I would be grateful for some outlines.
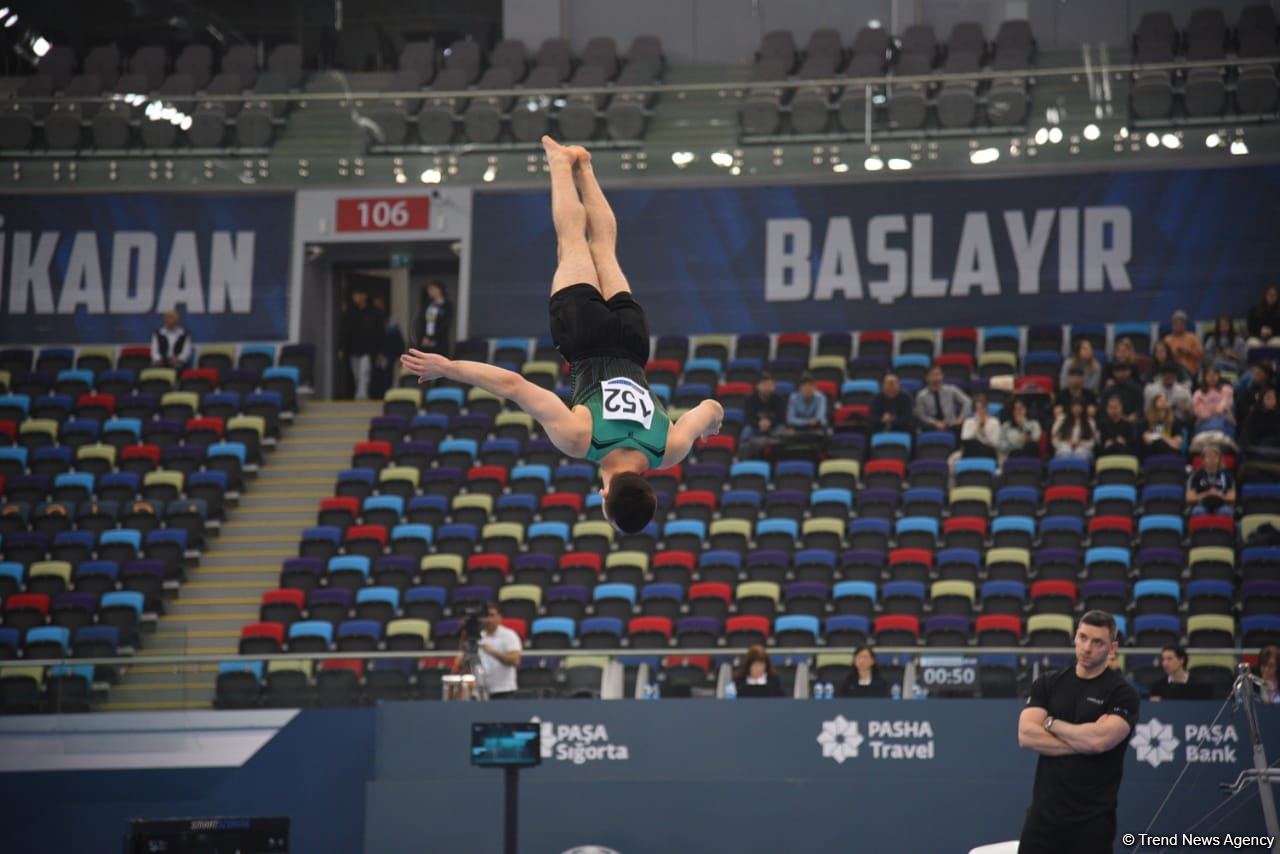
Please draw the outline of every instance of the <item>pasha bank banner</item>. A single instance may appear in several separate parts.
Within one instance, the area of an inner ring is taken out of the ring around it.
[[[146,343],[164,311],[176,307],[196,342],[284,340],[288,334],[287,284],[294,198],[287,194],[195,195],[167,194],[84,194],[0,197],[0,338],[7,344],[51,342],[68,343]]]
[[[620,261],[635,294],[646,308],[653,334],[895,328],[930,326],[1166,320],[1179,307],[1202,319],[1226,310],[1241,316],[1280,267],[1280,241],[1273,240],[1280,209],[1280,167],[1263,167],[1087,174],[983,180],[898,181],[822,186],[606,190],[618,219]],[[478,247],[492,247],[473,256],[471,335],[542,335],[556,248],[547,192],[475,194],[473,234]]]

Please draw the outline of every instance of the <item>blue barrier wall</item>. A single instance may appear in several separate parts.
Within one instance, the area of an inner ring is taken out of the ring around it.
[[[293,222],[292,194],[80,194],[0,197],[0,340],[7,345],[26,343],[147,343],[164,310],[177,306],[196,342],[282,340],[288,336],[288,271]]]
[[[803,186],[608,191],[618,220],[620,261],[637,296],[647,309],[653,334],[899,328],[919,326],[1022,324],[1050,318],[1065,323],[1160,320],[1179,307],[1202,319],[1226,310],[1242,316],[1280,266],[1280,243],[1273,239],[1280,166],[939,181],[906,180]],[[546,306],[556,253],[547,192],[476,193],[473,234],[477,246],[501,249],[473,254],[471,334],[481,336],[545,334]]]
[[[1030,794],[1036,756],[1016,747],[1017,701],[724,701],[666,700],[659,702],[546,701],[481,704],[397,703],[362,709],[301,711],[240,768],[0,773],[0,818],[5,852],[117,852],[129,818],[284,814],[293,820],[294,854],[496,851],[501,839],[502,773],[468,765],[469,727],[473,721],[541,720],[545,763],[521,773],[522,851],[559,852],[581,844],[604,844],[623,852],[784,851],[965,852],[975,845],[1017,837]],[[1195,833],[1251,835],[1264,832],[1254,791],[1225,804],[1217,785],[1233,780],[1251,761],[1243,715],[1210,702],[1144,704],[1138,729],[1127,753],[1119,816],[1119,832],[1142,833],[1185,766],[1186,771],[1152,833],[1185,832],[1216,805],[1223,807]],[[194,738],[181,713],[158,715],[145,740],[151,750],[167,732],[175,747]],[[1280,759],[1280,710],[1264,708],[1261,724],[1271,762]],[[0,751],[23,751],[22,735],[0,720]],[[72,733],[89,718],[66,716],[58,725]],[[95,726],[108,741],[102,726],[124,716],[96,715]],[[129,751],[122,741],[108,752]]]

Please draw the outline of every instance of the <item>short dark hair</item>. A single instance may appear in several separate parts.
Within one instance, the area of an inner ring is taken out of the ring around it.
[[[1183,646],[1176,644],[1171,644],[1162,647],[1162,653],[1166,651],[1171,652],[1181,661],[1183,667],[1187,666],[1188,658],[1188,654]]]
[[[816,379],[811,373],[806,372],[801,375],[799,381],[799,385],[812,384],[816,384]]]
[[[610,482],[605,508],[608,518],[612,521],[625,533],[635,533],[645,528],[653,519],[656,507],[656,495],[652,486],[642,474],[634,472],[624,472],[614,476]]]
[[[1101,610],[1094,609],[1086,612],[1080,619],[1080,623],[1083,624],[1108,629],[1111,641],[1116,641],[1118,631],[1116,621],[1111,614]]]

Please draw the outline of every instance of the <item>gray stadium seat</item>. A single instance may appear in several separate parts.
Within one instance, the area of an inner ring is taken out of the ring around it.
[[[603,70],[605,81],[611,80],[617,75],[619,62],[616,42],[613,38],[606,36],[598,36],[589,40],[585,46],[581,56],[582,65],[598,67]]]
[[[569,78],[572,67],[572,55],[569,40],[560,38],[549,38],[542,43],[535,58],[536,67],[554,69],[556,76],[555,84],[562,83]]]
[[[626,57],[627,64],[640,63],[652,69],[653,73],[651,80],[661,75],[665,66],[665,60],[660,39],[656,36],[650,35],[636,36],[627,52]]]
[[[79,148],[82,142],[84,123],[95,115],[102,108],[99,102],[88,100],[81,101],[77,98],[93,98],[102,94],[102,86],[98,76],[91,74],[81,74],[72,78],[64,90],[63,97],[45,119],[44,132],[46,147],[57,150],[71,150]]]
[[[120,75],[120,55],[117,46],[113,44],[95,46],[90,50],[83,64],[83,73],[96,75],[101,82],[104,89],[112,89],[116,84]]]
[[[403,145],[408,141],[410,116],[416,115],[421,108],[421,98],[408,99],[398,97],[374,100],[368,111],[368,117],[379,129],[379,135],[375,138],[378,143],[386,145]],[[418,73],[414,70],[403,70],[394,74],[382,89],[386,92],[410,92],[418,89]]]
[[[1186,32],[1186,56],[1189,61],[1209,61],[1225,58],[1227,46],[1227,28],[1225,19],[1221,10],[1216,8],[1200,8],[1191,13]]]
[[[1271,67],[1259,66],[1242,69],[1239,74],[1236,90],[1236,108],[1243,115],[1273,112],[1277,107],[1277,78]]]
[[[992,125],[1000,126],[1021,125],[1026,121],[1030,106],[1025,83],[1020,80],[998,80],[993,82],[987,94],[987,120]]]
[[[556,115],[560,133],[564,138],[574,140],[589,140],[595,136],[598,124],[599,111],[607,99],[605,94],[571,94],[566,97],[566,102]],[[594,88],[603,87],[608,81],[607,68],[603,66],[583,64],[576,72],[569,85],[575,88]]]
[[[255,86],[258,72],[258,61],[256,49],[250,45],[232,45],[222,59],[221,71],[235,74],[244,89],[251,89]]]
[[[54,92],[54,81],[51,75],[43,73],[38,73],[23,77],[16,91],[17,98],[47,98],[52,96]],[[32,114],[37,118],[42,118],[50,111],[51,103],[47,102],[29,104]]]
[[[910,26],[903,32],[900,42],[900,54],[899,65],[906,56],[914,54],[922,56],[926,61],[926,68],[931,69],[936,62],[938,50],[937,38],[931,24],[916,24]]]
[[[139,112],[139,106],[122,100],[116,100],[102,106],[91,122],[92,137],[96,148],[103,149],[124,149],[130,144],[132,127]],[[146,93],[146,79],[140,75],[129,74],[120,77],[113,88],[114,93],[124,95],[130,94],[137,95]]]
[[[189,135],[192,146],[198,148],[217,148],[224,144],[229,119],[237,116],[242,106],[239,100],[229,101],[206,101],[199,104],[192,114],[192,126]],[[243,90],[238,76],[232,72],[224,71],[213,77],[206,90],[207,95],[236,95]]]
[[[512,71],[516,82],[523,80],[528,69],[528,60],[527,51],[523,41],[516,39],[504,39],[495,46],[490,58],[490,67],[506,67]]]
[[[204,91],[210,83],[212,77],[213,57],[212,49],[208,45],[202,44],[189,44],[184,47],[174,63],[174,73],[183,73],[190,77],[197,91]]]
[[[948,51],[943,67],[943,72],[947,74],[970,74],[981,70],[982,55],[976,50],[957,48]]]
[[[129,69],[131,74],[140,76],[146,80],[146,92],[155,91],[164,82],[168,58],[167,53],[164,47],[160,45],[151,44],[139,47],[132,56],[129,65]]]
[[[1035,49],[1035,41],[1029,24],[1026,20],[1010,19],[1001,23],[994,41],[991,65],[993,70],[1021,70],[1031,66]]]
[[[518,71],[509,65],[490,66],[477,85],[477,94],[471,100],[463,114],[464,133],[470,142],[489,143],[497,141],[501,136],[504,116],[509,112],[515,97],[488,95],[480,92],[514,88]]]
[[[285,85],[285,91],[296,89],[301,85],[303,74],[303,52],[300,45],[293,43],[283,43],[275,46],[269,54],[266,67],[267,71],[277,76]],[[260,84],[255,84],[255,89],[260,88]]]
[[[830,120],[832,89],[823,85],[797,89],[791,99],[791,125],[794,132],[804,134],[822,133],[826,130]],[[806,50],[806,56],[795,76],[799,79],[822,79],[836,77],[842,58],[839,36],[834,30],[819,30],[813,34]]]
[[[893,86],[889,97],[888,116],[890,129],[914,130],[923,126],[927,118],[927,91],[924,85],[916,83],[905,84],[899,83]],[[898,75],[910,76],[927,75],[933,71],[933,63],[936,57],[936,46],[931,49],[932,29],[926,25],[915,25],[909,28],[903,39],[904,48],[898,59],[895,70]],[[913,50],[906,50],[907,36],[912,36]]]
[[[1170,62],[1174,59],[1178,44],[1178,34],[1170,12],[1148,12],[1143,15],[1134,37],[1134,57],[1138,63]]]
[[[242,147],[257,148],[269,146],[274,138],[276,121],[283,118],[290,108],[290,102],[283,100],[254,100],[253,94],[268,95],[287,94],[291,88],[288,84],[292,76],[291,72],[280,72],[268,70],[259,74],[253,92],[249,93],[235,121],[237,144]]]
[[[482,68],[482,56],[479,44],[471,40],[458,40],[444,51],[444,63],[445,69],[454,69],[462,72],[465,84],[470,85],[479,78]]]
[[[1173,105],[1173,90],[1168,72],[1148,71],[1135,74],[1130,96],[1131,100],[1131,107],[1135,117],[1142,119],[1161,118],[1169,116]]]
[[[780,88],[761,88],[748,91],[740,108],[740,118],[744,133],[755,136],[776,134],[780,130],[782,116],[781,109],[784,90]],[[786,79],[787,70],[786,59],[778,58],[766,58],[762,56],[752,68],[750,82],[780,82]]]
[[[443,145],[453,141],[456,129],[456,121],[466,98],[460,96],[432,96],[427,99],[417,117],[419,138],[426,145]],[[456,92],[465,89],[465,72],[458,68],[445,68],[436,77],[431,87],[433,92]]]
[[[946,128],[956,128],[971,127],[975,123],[977,112],[976,82],[967,80],[946,81],[938,91],[935,104],[939,124]]]
[[[806,61],[810,58],[820,55],[827,55],[836,57],[835,64],[838,66],[843,55],[843,47],[840,34],[835,28],[819,28],[812,33],[806,46],[805,51]]]
[[[1183,89],[1183,102],[1188,115],[1195,117],[1203,117],[1221,115],[1225,109],[1226,94],[1223,70],[1214,68],[1196,68],[1188,70]]]
[[[35,138],[36,121],[32,104],[5,103],[0,113],[0,150],[16,151],[30,148]]]
[[[954,25],[948,39],[947,46],[948,54],[958,51],[976,53],[979,58],[979,65],[985,57],[987,47],[983,30],[981,24],[975,21],[960,21]]]
[[[852,48],[853,54],[844,74],[849,77],[878,77],[884,75],[891,52],[892,42],[888,33],[881,28],[863,27],[855,37]],[[841,129],[846,132],[861,132],[865,130],[867,94],[865,85],[850,85],[841,91],[836,100],[835,109],[837,120]],[[883,92],[883,86],[875,85],[872,92]]]
[[[436,70],[436,61],[434,48],[432,42],[406,42],[400,53],[397,66],[399,71],[412,73],[416,80],[416,88],[430,84],[434,78]]]
[[[1277,19],[1274,10],[1267,4],[1259,4],[1243,8],[1237,25],[1238,55],[1242,58],[1252,58],[1274,56],[1279,46],[1277,39]]]
[[[549,116],[548,111],[551,101],[549,97],[532,93],[540,89],[556,88],[563,84],[558,66],[539,65],[533,69],[525,80],[524,87],[533,91],[528,95],[523,95],[517,98],[511,111],[510,124],[513,137],[519,142],[532,142],[538,140],[549,131]]]
[[[796,63],[796,47],[793,33],[788,30],[776,30],[766,33],[762,41],[757,57],[757,65],[766,62],[773,62],[782,65],[782,73],[784,77],[792,71]]]
[[[37,66],[40,73],[47,74],[52,78],[54,91],[62,92],[73,77],[77,59],[74,49],[67,45],[54,45],[39,61]]]
[[[609,138],[616,140],[637,140],[644,137],[652,95],[644,93],[620,93],[613,96],[605,111],[605,121]],[[653,83],[659,72],[659,67],[642,60],[631,59],[626,65],[616,81],[617,86],[641,86]]]
[[[188,74],[176,73],[165,79],[157,92],[157,97],[163,104],[170,105],[184,114],[190,114],[193,108],[192,100],[195,90],[194,83]],[[177,143],[182,129],[168,120],[149,120],[144,116],[141,120],[139,129],[144,147],[152,148],[171,148]]]

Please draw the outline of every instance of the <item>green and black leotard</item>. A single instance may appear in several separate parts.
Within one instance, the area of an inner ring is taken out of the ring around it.
[[[621,448],[638,450],[645,454],[651,468],[658,468],[663,460],[671,421],[662,403],[650,393],[644,368],[631,359],[607,356],[583,358],[573,365],[571,375],[573,392],[570,406],[586,405],[592,416],[592,433],[586,460],[597,463],[609,452]]]

